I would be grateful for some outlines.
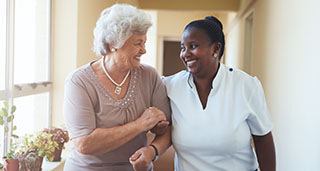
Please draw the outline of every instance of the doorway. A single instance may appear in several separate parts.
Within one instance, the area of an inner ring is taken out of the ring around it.
[[[163,43],[163,76],[167,76],[172,75],[182,70],[184,70],[186,69],[184,65],[180,59],[180,53],[181,45],[180,41],[172,41],[164,40]]]

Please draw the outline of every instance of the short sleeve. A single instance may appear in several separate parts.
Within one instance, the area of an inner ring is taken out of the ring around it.
[[[249,98],[250,113],[248,118],[247,121],[251,131],[251,134],[259,136],[265,135],[271,131],[273,127],[273,125],[268,109],[263,89],[261,84],[259,80],[255,77],[254,83],[253,94],[252,93],[250,100]]]
[[[95,117],[93,106],[88,93],[85,88],[79,80],[72,78],[66,80],[65,83],[64,97],[63,112],[64,119],[71,139],[85,135],[89,134],[94,130],[96,126]]]
[[[161,79],[159,75],[154,71],[154,74],[152,74],[154,82],[154,87],[151,100],[151,105],[158,108],[162,111],[163,111],[166,116],[167,120],[171,122],[171,111],[169,101],[169,97],[168,99],[167,95],[164,84],[163,84]]]

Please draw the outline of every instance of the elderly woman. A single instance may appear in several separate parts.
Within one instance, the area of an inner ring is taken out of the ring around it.
[[[97,171],[132,171],[133,168],[129,161],[129,157],[140,148],[147,145],[147,141],[146,132],[150,130],[156,134],[155,143],[162,141],[170,136],[170,130],[168,127],[170,116],[170,111],[168,99],[163,85],[160,78],[154,69],[148,66],[140,64],[140,58],[145,53],[146,33],[151,24],[150,19],[146,13],[132,6],[124,4],[117,4],[104,10],[97,22],[94,31],[94,50],[98,56],[103,57],[99,60],[93,61],[72,72],[67,78],[65,84],[64,117],[72,142],[71,152],[65,164],[65,170],[72,171],[80,171],[84,170]],[[152,145],[148,147],[155,150]]]

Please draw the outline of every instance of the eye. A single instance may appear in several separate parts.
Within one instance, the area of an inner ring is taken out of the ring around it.
[[[182,44],[181,47],[181,51],[185,51],[185,48]]]
[[[190,46],[191,49],[195,49],[197,46],[198,45],[192,44]]]
[[[138,46],[145,46],[145,43],[147,42],[141,41],[138,42],[133,45]]]

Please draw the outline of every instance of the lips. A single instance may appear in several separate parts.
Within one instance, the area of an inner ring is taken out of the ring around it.
[[[188,59],[186,60],[185,61],[185,62],[188,67],[191,67],[198,61],[194,59]]]
[[[134,57],[133,58],[140,61],[141,57],[142,56],[136,56]]]

